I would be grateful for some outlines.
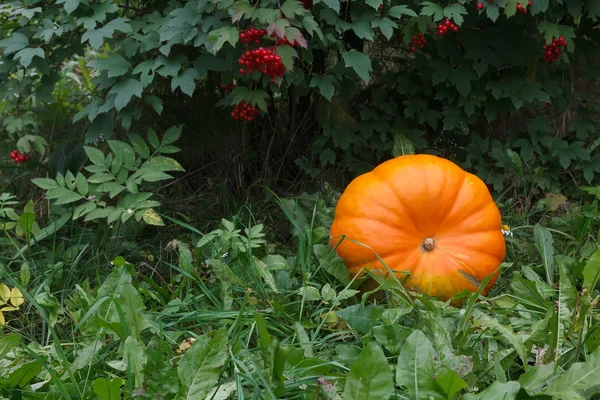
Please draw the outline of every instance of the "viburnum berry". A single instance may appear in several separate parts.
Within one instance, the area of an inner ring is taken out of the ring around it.
[[[456,33],[459,29],[459,27],[449,20],[447,20],[437,25],[439,26],[437,28],[438,35],[443,36],[447,33],[451,31]]]
[[[220,85],[221,89],[223,89],[227,91],[230,91],[234,89],[235,88],[235,84],[232,82],[231,82],[227,85],[222,84]]]
[[[555,62],[559,60],[561,56],[564,46],[565,48],[568,44],[563,35],[558,38],[553,38],[552,43],[548,45],[544,45],[542,49],[543,49],[543,59],[546,63],[550,64]]]
[[[417,35],[413,35],[410,50],[411,52],[415,52],[417,48],[423,49],[425,44],[427,41],[424,36],[420,31]]]
[[[521,4],[517,4],[517,11],[523,13],[523,14],[527,14],[527,7],[531,6],[531,1],[528,1],[528,2],[525,8]]]
[[[383,11],[383,7],[384,8],[382,3],[379,7],[379,11]]]
[[[253,121],[257,115],[261,114],[260,113],[259,108],[251,106],[245,102],[241,102],[236,105],[234,109],[231,113],[231,117],[235,120],[240,120]]]
[[[478,2],[477,7],[479,10],[483,10],[484,7],[483,3],[479,3]]]
[[[285,72],[285,67],[280,56],[275,53],[275,48],[266,49],[260,46],[260,48],[246,51],[237,62],[243,67],[240,70],[241,75],[246,73],[251,74],[256,70],[270,77],[272,82],[278,77],[282,77]]]
[[[10,157],[15,163],[26,162],[30,161],[29,155],[20,153],[18,150],[14,150],[10,153]]]
[[[259,44],[262,37],[267,34],[267,30],[261,29],[251,28],[246,31],[240,33],[240,38],[243,44],[247,44],[251,42],[256,43],[254,44]]]

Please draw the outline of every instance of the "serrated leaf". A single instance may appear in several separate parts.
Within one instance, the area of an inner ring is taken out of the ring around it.
[[[298,56],[297,51],[293,47],[286,45],[282,46],[276,46],[276,53],[281,57],[283,65],[285,66],[286,71],[293,71],[294,63],[294,58]]]
[[[467,11],[463,5],[458,3],[453,3],[448,6],[444,8],[443,13],[446,18],[454,21],[457,25],[461,26],[464,20],[462,15],[466,15]]]
[[[98,58],[89,62],[87,65],[100,71],[107,71],[108,77],[117,77],[126,74],[131,66],[130,62],[120,55],[116,53],[110,53],[108,57],[102,58]]]
[[[195,81],[199,76],[198,71],[193,68],[188,68],[179,75],[171,80],[171,90],[174,92],[178,87],[184,93],[191,97],[195,90],[196,85]]]
[[[222,48],[225,43],[230,43],[231,47],[235,47],[239,39],[239,32],[236,27],[232,26],[226,26],[219,29],[212,31],[209,36],[209,41],[213,42],[212,53],[215,54]]]
[[[28,37],[22,34],[17,32],[13,32],[11,36],[7,38],[0,41],[0,48],[4,48],[3,54],[6,55],[17,52],[25,48],[29,45],[29,41]]]
[[[29,47],[18,51],[14,56],[14,60],[18,59],[21,65],[26,68],[30,65],[34,57],[38,57],[43,59],[45,56],[44,50],[41,48],[33,48]]]
[[[424,16],[433,16],[433,22],[437,22],[443,19],[444,15],[444,10],[441,6],[430,1],[425,1],[421,3],[422,6],[420,14]]]
[[[368,83],[370,79],[370,72],[372,72],[372,66],[370,58],[365,54],[361,52],[354,50],[349,51],[343,51],[342,54],[346,67],[352,68],[362,80]]]
[[[557,25],[547,21],[541,21],[538,27],[540,33],[544,34],[545,40],[547,44],[551,43],[554,37],[558,38],[560,35]]]
[[[116,96],[114,101],[115,107],[118,111],[122,110],[131,100],[133,96],[140,98],[142,97],[142,93],[144,88],[142,83],[134,79],[128,78],[117,83],[113,86],[109,92],[111,94],[115,94]]]
[[[328,7],[329,8],[333,10],[337,13],[341,12],[340,11],[340,1],[338,0],[316,0],[315,3],[322,3]]]
[[[354,364],[352,366],[347,376],[343,397],[346,400],[359,400],[388,399],[394,391],[393,375],[384,353],[378,345],[374,342],[370,342],[365,347]]]
[[[417,14],[411,9],[408,6],[404,5],[400,5],[391,7],[388,13],[388,15],[395,18],[401,18],[403,14],[404,15],[412,17],[417,17]]]
[[[385,17],[381,18],[377,18],[372,20],[372,28],[379,28],[381,32],[386,38],[388,40],[390,40],[392,36],[394,31],[397,27],[397,24],[393,21]]]
[[[89,42],[92,47],[96,49],[100,47],[104,41],[105,38],[112,38],[114,31],[119,31],[124,33],[128,33],[132,31],[131,26],[127,23],[128,19],[124,18],[117,18],[110,21],[104,26],[98,29],[94,29],[86,31],[83,35],[81,39],[81,43]]]
[[[327,74],[323,76],[314,75],[311,81],[309,87],[317,87],[322,96],[326,98],[329,102],[334,95],[335,89],[334,84],[335,80],[334,75]]]
[[[106,378],[98,378],[93,381],[92,385],[94,392],[98,397],[99,400],[121,400],[121,385],[123,384],[123,380],[117,377],[110,380]]]

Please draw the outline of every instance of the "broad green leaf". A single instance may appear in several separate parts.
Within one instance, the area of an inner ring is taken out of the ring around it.
[[[553,38],[558,38],[560,35],[557,25],[547,21],[541,21],[538,28],[540,33],[544,34],[545,40],[547,44],[551,43]]]
[[[287,18],[293,19],[296,16],[300,16],[306,13],[306,10],[302,4],[297,0],[287,0],[281,5],[280,10],[284,15]]]
[[[363,334],[368,333],[372,326],[381,316],[382,311],[380,307],[369,305],[363,306],[360,304],[356,304],[337,311],[336,314],[350,325],[350,327]]]
[[[125,284],[118,299],[116,299],[122,310],[125,317],[124,321],[118,320],[118,315],[114,315],[111,322],[120,322],[127,325],[130,336],[138,340],[141,340],[141,332],[151,326],[151,323],[145,313],[145,307],[143,299],[136,289],[130,284]]]
[[[96,49],[100,47],[104,41],[105,38],[112,38],[114,31],[119,31],[125,33],[131,32],[132,30],[131,26],[127,23],[129,20],[125,18],[117,18],[111,20],[104,26],[98,29],[94,29],[86,31],[82,36],[81,43],[88,41],[93,48]]]
[[[36,178],[31,180],[31,182],[42,189],[47,190],[57,188],[59,187],[56,181],[52,179],[46,178]]]
[[[464,397],[465,400],[515,400],[516,396],[520,389],[520,386],[518,382],[511,381],[505,383],[495,382],[490,386],[488,388],[477,394],[466,394]]]
[[[122,379],[117,377],[110,380],[106,378],[98,378],[93,381],[93,389],[99,400],[121,400],[121,386],[123,382]]]
[[[193,68],[188,68],[178,76],[171,79],[171,90],[174,92],[178,87],[184,93],[191,97],[195,90],[196,85],[195,81],[199,76],[198,72]]]
[[[228,337],[226,328],[222,328],[200,336],[188,350],[187,350],[179,361],[177,369],[180,380],[185,387],[185,395],[187,399],[203,399],[211,392],[218,383],[222,368],[227,356]]]
[[[122,110],[131,100],[133,96],[140,98],[142,97],[142,93],[144,88],[142,83],[134,79],[127,78],[117,83],[113,86],[109,92],[109,94],[115,94],[114,104],[117,111]]]
[[[549,382],[548,387],[540,393],[551,396],[557,399],[566,400],[575,399],[578,394],[581,398],[585,398],[588,393],[596,393],[600,384],[600,347],[588,356],[585,362],[574,363],[568,370]]]
[[[180,125],[176,126],[170,127],[163,136],[160,146],[162,147],[173,143],[177,141],[181,135],[183,126]]]
[[[385,356],[380,347],[375,342],[370,342],[365,347],[351,368],[347,376],[343,397],[346,400],[359,400],[388,399],[392,394],[394,390],[393,374]]]
[[[82,369],[82,368],[91,367],[92,364],[96,355],[100,350],[103,346],[102,341],[98,340],[94,340],[76,354],[76,357],[71,365],[71,370],[76,371]]]
[[[131,66],[130,62],[123,57],[119,54],[115,53],[110,53],[107,57],[101,58],[97,58],[93,60],[88,63],[89,66],[96,69],[100,71],[107,71],[108,77],[116,77],[120,76],[125,75]]]
[[[554,373],[554,366],[551,364],[547,364],[543,365],[536,365],[519,377],[519,383],[522,389],[524,389],[527,393],[531,395],[535,395],[547,383],[549,379]]]
[[[334,84],[335,78],[331,74],[327,74],[323,76],[314,75],[311,81],[309,87],[318,87],[319,91],[323,97],[330,101],[334,94],[335,90]]]
[[[464,19],[462,15],[468,14],[465,8],[462,4],[457,3],[453,3],[448,6],[444,8],[443,12],[445,17],[450,20],[453,20],[458,26],[462,25]]]
[[[210,32],[209,39],[214,43],[212,49],[213,54],[216,54],[223,46],[227,41],[233,47],[235,47],[239,39],[239,32],[236,27],[232,26],[226,26]]]
[[[134,387],[137,389],[142,389],[144,382],[144,375],[143,371],[147,360],[144,350],[140,343],[133,336],[128,336],[124,343],[123,352],[123,359],[127,366],[128,370],[133,374],[135,381]]]
[[[404,387],[409,391],[411,399],[427,399],[431,396],[436,397],[440,395],[436,387],[434,376],[435,372],[434,359],[435,353],[432,345],[423,332],[419,330],[415,330],[407,339],[398,358],[398,362],[396,372],[396,383]]]
[[[7,38],[0,41],[0,48],[4,48],[3,54],[6,55],[17,52],[25,48],[29,45],[29,41],[28,37],[22,34],[17,32],[13,32],[11,36]]]
[[[534,239],[535,245],[542,258],[542,260],[546,273],[547,283],[551,285],[554,283],[554,275],[555,271],[554,262],[554,250],[552,234],[548,229],[538,224],[536,224],[534,228]]]
[[[36,360],[34,361],[26,362],[19,365],[18,367],[11,370],[7,378],[3,379],[3,383],[10,388],[26,388],[31,382],[42,370],[42,363]]]
[[[26,68],[30,65],[34,57],[38,57],[43,59],[45,56],[45,51],[41,48],[33,48],[29,47],[18,51],[14,56],[14,60],[18,59],[21,65]]]
[[[441,6],[430,1],[425,1],[421,3],[422,6],[420,14],[424,16],[433,16],[433,21],[436,22],[442,20],[444,16],[444,10]]]
[[[344,263],[344,262],[330,246],[321,244],[314,244],[313,250],[319,262],[328,273],[335,277],[338,281],[344,285],[347,285],[350,281],[348,270]]]
[[[436,385],[440,391],[446,395],[446,399],[455,399],[457,394],[462,390],[467,388],[467,384],[455,371],[451,369],[446,367],[437,372],[435,380]]]
[[[398,27],[395,22],[385,17],[373,19],[371,24],[373,28],[379,28],[381,32],[386,38],[388,40],[390,40],[393,34],[394,30]]]
[[[596,286],[600,277],[600,249],[591,255],[587,261],[585,266],[583,270],[583,287],[588,288],[591,294]]]
[[[0,359],[2,359],[13,349],[20,344],[21,340],[21,335],[12,333],[14,334],[8,334],[4,337],[0,339]]]
[[[533,1],[532,0],[531,5],[528,9],[530,11],[531,15],[535,15],[539,13],[545,13],[549,6],[549,0],[536,0],[538,1]]]
[[[401,18],[403,14],[404,15],[412,17],[417,17],[417,14],[411,9],[408,6],[404,5],[400,5],[391,7],[388,13],[388,15],[395,18]]]
[[[328,7],[336,12],[336,14],[340,12],[340,1],[338,0],[315,0],[314,3],[322,3]]]
[[[128,133],[128,137],[133,147],[137,154],[139,154],[142,158],[146,159],[150,157],[150,151],[148,146],[142,137],[137,134],[132,133]]]
[[[354,50],[349,51],[343,51],[342,54],[346,67],[352,68],[362,80],[368,83],[370,79],[370,72],[372,72],[372,65],[369,56],[361,52]]]
[[[162,156],[154,156],[146,161],[140,168],[147,168],[151,170],[162,171],[162,172],[169,171],[184,171],[183,167],[176,161],[174,159]]]
[[[527,363],[528,358],[527,357],[528,352],[523,342],[522,338],[515,333],[510,325],[503,324],[499,322],[496,318],[491,318],[486,316],[482,316],[481,320],[477,321],[475,325],[481,327],[488,329],[492,329],[496,331],[502,335],[512,346],[521,359],[523,363]]]
[[[404,134],[397,132],[394,136],[394,145],[392,153],[394,157],[398,157],[404,155],[411,154],[415,154],[415,150],[413,145]]]

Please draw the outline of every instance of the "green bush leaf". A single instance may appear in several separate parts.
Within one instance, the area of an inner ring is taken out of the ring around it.
[[[358,75],[362,80],[368,83],[370,79],[369,75],[372,70],[372,66],[370,58],[365,54],[361,52],[354,50],[341,52],[346,66],[347,67],[352,68]]]
[[[434,376],[435,370],[434,362],[433,358],[435,354],[432,344],[427,338],[424,333],[419,330],[415,330],[407,339],[402,349],[399,357],[396,372],[396,381],[398,385],[407,388],[412,398],[419,399],[427,398],[429,396],[438,397],[440,394],[436,388]]]
[[[391,369],[383,352],[379,346],[374,342],[370,342],[365,347],[352,367],[346,379],[346,383],[343,396],[344,400],[359,400],[388,399],[394,391],[393,375]]]

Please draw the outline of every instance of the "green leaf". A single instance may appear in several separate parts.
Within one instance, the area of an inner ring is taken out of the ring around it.
[[[445,17],[454,21],[457,25],[461,26],[464,20],[462,16],[468,14],[464,6],[458,3],[454,3],[444,8],[443,12]]]
[[[73,220],[75,220],[91,212],[97,208],[97,204],[92,202],[85,202],[76,207],[74,211],[73,212],[73,217],[72,215]]]
[[[468,65],[463,64],[458,67],[452,71],[450,77],[450,81],[457,89],[460,94],[464,96],[467,96],[471,90],[471,85],[470,81],[474,79],[474,73]]]
[[[395,18],[401,18],[402,15],[404,15],[412,17],[417,17],[417,14],[411,9],[408,6],[404,5],[400,5],[391,7],[388,13],[388,15]]]
[[[0,339],[0,359],[4,359],[7,354],[17,346],[20,344],[22,337],[18,334],[7,334],[6,336]]]
[[[346,400],[359,400],[388,399],[392,394],[394,390],[393,374],[382,350],[375,342],[370,342],[365,347],[351,368],[347,376],[343,397]]]
[[[446,367],[437,372],[435,380],[436,385],[441,392],[445,394],[447,399],[455,399],[457,394],[463,389],[467,388],[467,384],[455,371],[451,369]]]
[[[116,18],[107,23],[103,28],[89,30],[84,33],[81,40],[81,43],[89,42],[94,49],[98,49],[103,43],[105,38],[112,38],[114,31],[119,31],[124,33],[128,33],[132,31],[131,25],[127,24],[128,19],[124,18]]]
[[[124,357],[123,358],[127,365],[129,370],[133,374],[135,381],[135,389],[142,389],[144,382],[144,373],[143,375],[144,366],[147,362],[147,358],[141,345],[134,337],[128,336],[124,343],[123,352]],[[132,285],[126,285],[126,287],[130,287]]]
[[[42,189],[47,190],[57,188],[59,187],[56,181],[52,179],[46,178],[35,178],[30,181]]]
[[[17,364],[18,366],[11,370],[7,378],[3,379],[3,386],[10,388],[23,388],[27,387],[34,378],[41,372],[42,368],[42,363],[36,360],[34,361]]]
[[[546,273],[547,283],[553,286],[554,280],[554,274],[555,270],[554,265],[554,251],[552,234],[548,229],[538,224],[536,224],[534,228],[534,239],[535,245],[542,258],[542,260]]]
[[[286,0],[280,8],[280,10],[284,15],[287,18],[293,19],[296,15],[300,16],[306,13],[306,9],[304,7],[299,1],[295,0]]]
[[[34,57],[39,57],[43,59],[45,56],[44,50],[41,48],[33,48],[30,47],[23,49],[18,52],[14,55],[14,60],[18,59],[21,65],[26,68],[30,65]]]
[[[423,332],[419,330],[415,330],[407,339],[398,358],[398,362],[396,372],[396,383],[401,386],[406,387],[410,393],[412,398],[419,399],[427,398],[432,395],[435,399],[440,395],[436,388],[434,376],[435,371],[434,358],[435,353],[432,345]]]
[[[317,0],[314,2],[315,4],[322,3],[328,7],[329,8],[335,11],[337,15],[340,11],[340,1],[338,0]]]
[[[569,127],[569,132],[576,132],[576,135],[579,139],[584,140],[589,136],[589,133],[595,133],[596,129],[594,123],[585,116],[579,115],[572,121]]]
[[[62,0],[57,3],[59,4],[64,4],[64,8],[66,12],[68,15],[75,11],[79,6],[81,2],[81,0]]]
[[[591,255],[583,269],[583,287],[588,288],[591,294],[596,286],[598,282],[600,275],[600,249]]]
[[[89,186],[87,180],[84,175],[78,172],[76,176],[75,182],[77,191],[83,196],[87,195],[89,188]]]
[[[282,46],[276,46],[276,52],[282,59],[282,61],[287,71],[293,71],[294,63],[294,58],[298,56],[297,51],[293,47],[286,45]]]
[[[117,83],[113,86],[109,92],[111,94],[115,94],[116,96],[114,100],[115,108],[119,111],[123,109],[131,100],[132,97],[135,96],[141,98],[144,87],[143,87],[142,83],[134,79],[128,78]]]
[[[524,389],[528,394],[533,395],[539,392],[540,388],[546,385],[549,379],[554,373],[554,366],[551,364],[546,364],[544,365],[536,365],[519,377],[519,383],[522,389]]]
[[[214,43],[212,49],[213,54],[216,54],[223,46],[226,42],[230,43],[232,47],[235,47],[239,39],[239,32],[236,27],[232,26],[225,26],[221,28],[213,31],[209,34],[209,40]]]
[[[114,125],[114,118],[112,114],[102,114],[96,118],[86,133],[85,139],[86,143],[96,142],[101,136],[105,139],[112,136]]]
[[[188,68],[178,76],[173,78],[171,81],[171,89],[173,92],[179,87],[181,91],[191,97],[195,90],[196,85],[195,81],[199,76],[198,72],[193,68]]]
[[[334,76],[330,74],[327,74],[323,76],[314,75],[311,81],[309,87],[318,87],[319,91],[323,97],[330,101],[334,94],[335,90],[334,84],[335,80]]]
[[[356,304],[337,311],[336,314],[350,325],[350,327],[354,329],[360,333],[365,334],[371,329],[371,325],[381,317],[381,310],[379,307],[368,305],[364,307],[360,304]]]
[[[176,161],[174,159],[162,156],[154,156],[146,161],[140,168],[146,168],[164,172],[167,171],[184,171],[183,167]]]
[[[556,38],[560,37],[560,35],[559,30],[557,25],[547,21],[541,21],[538,27],[540,33],[544,34],[546,43],[548,44],[551,43],[553,38],[556,37]]]
[[[535,15],[539,13],[545,13],[549,6],[549,0],[537,0],[531,2],[531,6],[529,8],[531,15]]]
[[[98,378],[93,381],[93,389],[99,400],[121,400],[121,390],[120,388],[123,382],[122,379],[117,377],[110,380],[103,378]]]
[[[551,396],[554,398],[565,400],[578,398],[577,394],[583,398],[589,398],[589,395],[596,393],[600,383],[600,346],[586,358],[585,362],[574,363],[569,370],[561,374],[557,377],[550,381],[546,389],[540,393]]]
[[[159,97],[155,96],[144,96],[143,99],[146,103],[150,105],[159,116],[162,114],[163,107],[163,103],[161,99]]]
[[[150,157],[150,151],[148,146],[141,136],[137,134],[132,133],[128,133],[128,137],[133,147],[137,154],[139,154],[142,158],[146,159]]]
[[[344,261],[328,245],[318,244],[314,244],[313,250],[319,262],[327,272],[336,278],[344,285],[346,285],[350,282],[348,270],[344,264]]]
[[[187,350],[179,361],[177,369],[180,380],[186,388],[185,393],[187,399],[203,399],[209,394],[218,383],[222,368],[227,356],[228,337],[226,328],[222,328],[203,335],[198,338],[191,347]]]
[[[77,353],[77,357],[76,357],[71,365],[71,369],[74,371],[80,370],[80,369],[91,366],[93,362],[96,355],[103,346],[102,341],[98,340],[94,340]]]
[[[372,70],[372,66],[370,58],[365,54],[361,52],[354,50],[348,51],[343,51],[342,54],[346,67],[353,68],[359,77],[364,81],[368,83],[370,79],[369,75]]]
[[[588,14],[592,17],[600,17],[600,4],[598,1],[594,0],[585,0],[585,9]]]
[[[146,308],[143,299],[136,289],[130,284],[125,284],[119,297],[116,299],[122,310],[125,317],[124,321],[118,320],[116,314],[113,318],[114,322],[120,322],[127,325],[130,336],[138,340],[141,340],[141,332],[151,326],[150,322],[144,311]]]
[[[515,400],[516,396],[520,389],[520,386],[518,382],[511,381],[505,383],[495,382],[491,385],[485,390],[475,395],[473,394],[466,394],[464,397],[465,400]]]
[[[397,28],[397,24],[393,21],[385,17],[381,18],[377,18],[372,20],[372,28],[379,28],[381,32],[386,38],[388,40],[390,40],[393,34],[395,28]]]
[[[116,77],[120,76],[125,75],[131,66],[130,62],[120,55],[116,53],[111,53],[106,57],[102,58],[98,58],[89,62],[88,65],[100,71],[107,71],[108,77]]]
[[[420,14],[424,16],[433,16],[433,21],[436,22],[442,20],[444,16],[444,10],[441,6],[430,1],[425,1],[421,3],[422,7]]]
[[[407,137],[403,134],[397,132],[394,136],[394,145],[392,153],[394,157],[396,157],[408,154],[415,154],[415,150],[413,145]]]
[[[13,32],[11,36],[7,38],[0,41],[0,48],[4,48],[3,54],[6,55],[17,52],[27,47],[29,43],[28,37],[20,33]]]

